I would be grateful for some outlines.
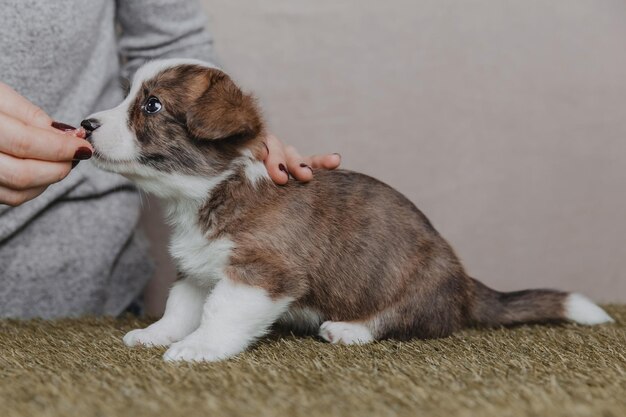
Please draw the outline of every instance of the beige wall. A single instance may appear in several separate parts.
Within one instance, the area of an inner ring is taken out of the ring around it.
[[[388,0],[275,0],[263,2],[247,0],[204,0],[223,66],[244,86],[258,94],[272,129],[280,138],[307,153],[330,151],[342,153],[345,167],[369,173],[396,187],[417,204],[455,247],[471,274],[499,289],[551,286],[582,291],[601,301],[626,301],[626,23],[626,2],[567,0]]]

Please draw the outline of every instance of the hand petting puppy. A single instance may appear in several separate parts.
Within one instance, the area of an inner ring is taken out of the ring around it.
[[[285,145],[272,134],[266,136],[264,142],[266,146],[266,154],[262,157],[266,167],[271,178],[276,184],[283,185],[288,182],[289,174],[299,181],[308,182],[313,178],[312,168],[329,169],[331,170],[337,168],[341,162],[341,157],[338,153],[331,154],[302,157],[293,146]]]

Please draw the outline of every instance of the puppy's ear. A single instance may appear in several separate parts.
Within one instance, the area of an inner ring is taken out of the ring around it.
[[[212,76],[207,88],[187,111],[187,126],[192,135],[199,139],[212,140],[220,140],[235,137],[253,137],[260,133],[262,126],[261,120],[253,98],[249,95],[245,95],[226,74],[222,74]]]

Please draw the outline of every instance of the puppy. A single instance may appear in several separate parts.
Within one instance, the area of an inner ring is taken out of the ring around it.
[[[216,361],[241,353],[278,321],[318,334],[328,342],[347,344],[366,343],[381,339],[440,338],[468,326],[495,326],[568,320],[589,325],[613,321],[603,310],[581,295],[552,290],[531,290],[503,293],[491,289],[467,275],[450,245],[442,238],[422,212],[396,190],[368,176],[346,170],[317,171],[309,184],[291,180],[284,186],[274,185],[260,159],[263,147],[264,126],[252,96],[244,94],[222,70],[203,62],[190,60],[151,61],[136,72],[129,95],[118,107],[92,115],[82,123],[95,150],[94,162],[103,169],[121,174],[163,200],[173,229],[170,251],[177,264],[179,276],[171,290],[163,318],[147,328],[130,331],[124,338],[126,345],[169,345],[163,359],[170,361]]]

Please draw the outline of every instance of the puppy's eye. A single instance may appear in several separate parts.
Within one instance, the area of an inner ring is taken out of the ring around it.
[[[163,106],[162,105],[158,98],[154,96],[150,96],[146,101],[142,107],[142,110],[147,114],[153,114],[157,113],[161,111]]]

